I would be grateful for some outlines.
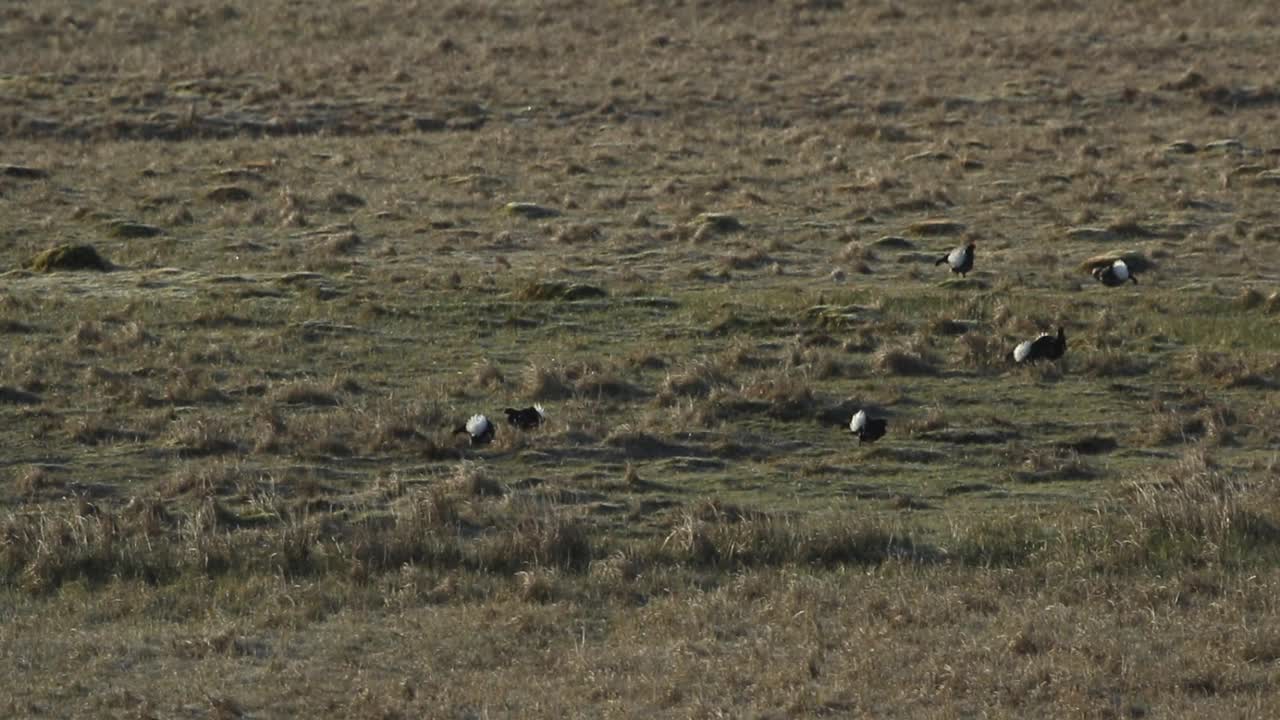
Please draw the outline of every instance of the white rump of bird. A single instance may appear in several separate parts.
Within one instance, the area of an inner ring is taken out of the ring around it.
[[[477,437],[483,434],[489,426],[490,422],[486,416],[481,414],[477,414],[469,418],[465,425],[466,432],[473,437]]]
[[[1015,362],[1021,363],[1024,362],[1030,353],[1033,343],[1031,340],[1020,342],[1013,351],[1013,355]]]
[[[849,426],[851,431],[855,433],[861,432],[865,427],[867,423],[867,416],[864,410],[860,410],[852,416]]]
[[[540,403],[536,403],[532,406],[542,420],[546,420],[546,414],[543,407]]]

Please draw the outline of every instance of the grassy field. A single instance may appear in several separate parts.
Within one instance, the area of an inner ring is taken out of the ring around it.
[[[1280,64],[1276,13],[1263,3],[830,1],[224,2],[105,0],[0,8],[0,610],[0,715],[16,717],[707,717],[1090,718],[1269,717],[1280,704]],[[542,403],[549,422],[530,432],[500,424],[492,445],[472,447],[453,432],[470,414]],[[1064,360],[1021,368],[1005,360],[1013,345],[1062,325],[1069,341]],[[1103,288],[1088,272],[1091,259],[1124,256],[1140,271],[1137,284]],[[890,421],[885,438],[861,446],[846,425],[860,407]],[[934,261],[972,239],[976,268],[961,279]]]

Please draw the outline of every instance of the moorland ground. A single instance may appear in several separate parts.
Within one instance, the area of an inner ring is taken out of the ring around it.
[[[1277,15],[1263,3],[802,1],[219,3],[107,0],[0,8],[0,585],[0,713],[16,717],[797,717],[1264,717],[1280,704],[1280,498],[1277,482],[1280,257]],[[549,410],[546,426],[473,448],[451,431],[471,414],[537,402]],[[1021,369],[1004,360],[1013,344],[1060,325],[1069,337],[1064,360]],[[1089,259],[1124,255],[1141,271],[1138,284],[1104,289],[1087,273]],[[863,406],[890,420],[884,439],[861,447],[844,425]],[[50,248],[91,244],[110,270],[64,270]],[[956,279],[933,261],[967,239],[979,247],[974,272]]]

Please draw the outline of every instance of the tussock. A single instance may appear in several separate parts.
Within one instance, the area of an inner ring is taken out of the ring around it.
[[[155,226],[137,222],[119,220],[107,224],[105,229],[108,236],[117,239],[138,239],[155,237],[164,234],[164,229]]]
[[[104,259],[92,245],[61,245],[41,252],[28,261],[28,267],[38,272],[93,270],[103,272],[110,271],[113,265]]]
[[[1131,353],[1119,350],[1103,350],[1086,354],[1080,364],[1084,373],[1096,377],[1128,377],[1144,375],[1149,372],[1149,365],[1147,361]]]
[[[476,462],[464,461],[455,465],[453,473],[447,482],[447,487],[454,492],[464,497],[490,498],[503,496],[506,492],[501,483],[497,481],[483,465]]]
[[[227,203],[242,203],[251,200],[254,196],[252,192],[242,187],[235,185],[222,185],[209,190],[204,197],[211,202],[224,204]]]
[[[938,374],[939,370],[930,354],[908,346],[884,347],[874,353],[872,363],[873,369],[880,374],[913,376],[929,376]]]
[[[1176,543],[1208,543],[1199,550],[1189,546],[1186,551],[1198,554],[1208,554],[1262,540],[1273,544],[1280,540],[1280,530],[1274,518],[1261,516],[1249,509],[1248,500],[1253,490],[1242,478],[1217,466],[1210,455],[1202,450],[1192,450],[1167,469],[1158,470],[1128,484],[1124,490],[1131,498],[1129,513],[1138,529]]]
[[[660,389],[660,397],[672,398],[679,397],[706,397],[714,388],[728,386],[733,382],[720,365],[709,360],[705,359],[693,362],[674,372],[669,372],[664,379]]]
[[[530,363],[523,372],[520,390],[521,395],[537,401],[562,400],[573,396],[573,388],[562,367],[552,366],[536,363]]]
[[[608,293],[601,288],[593,285],[560,281],[542,280],[544,281],[531,281],[516,290],[513,295],[517,300],[532,301],[550,301],[554,300],[573,301],[607,297]]]

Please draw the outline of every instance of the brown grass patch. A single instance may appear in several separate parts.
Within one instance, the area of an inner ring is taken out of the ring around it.
[[[930,353],[915,346],[884,347],[876,351],[872,360],[872,369],[881,374],[912,376],[927,376],[936,375],[939,371],[935,360]]]

